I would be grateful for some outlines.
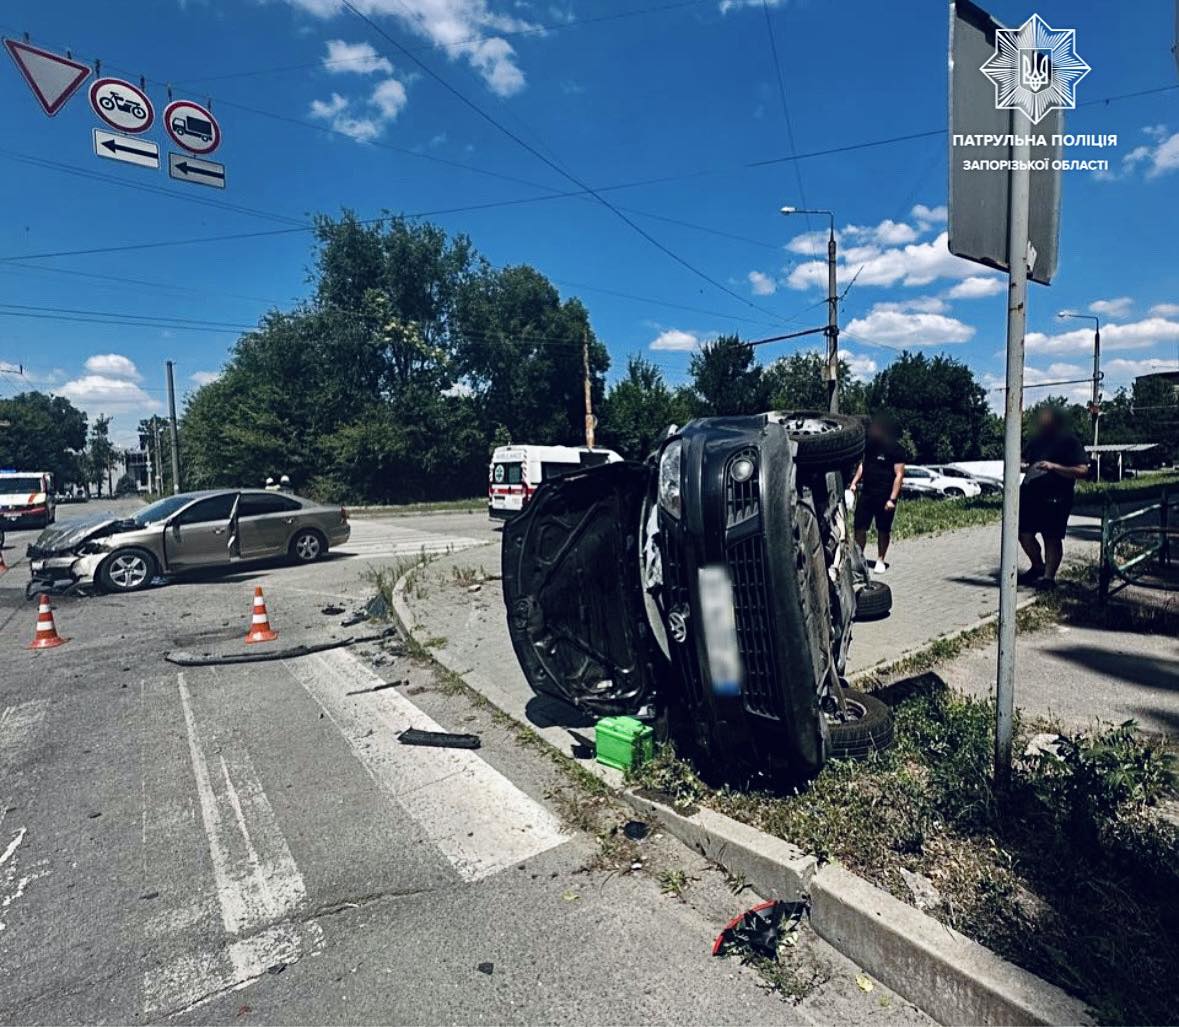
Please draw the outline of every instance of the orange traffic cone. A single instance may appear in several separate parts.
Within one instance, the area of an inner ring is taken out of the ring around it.
[[[261,586],[256,586],[253,601],[251,627],[244,640],[248,644],[258,643],[276,640],[278,636],[276,632],[271,629]]]
[[[68,640],[58,635],[48,597],[43,593],[39,598],[39,606],[36,626],[35,639],[26,647],[31,650],[49,649],[63,644]]]
[[[5,562],[3,554],[3,546],[4,545],[0,544],[0,574],[5,573],[9,569]]]

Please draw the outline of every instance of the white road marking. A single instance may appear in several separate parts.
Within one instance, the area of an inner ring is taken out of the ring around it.
[[[403,695],[392,689],[350,697],[347,692],[384,683],[373,671],[345,650],[338,650],[284,662],[287,669],[313,697],[345,738],[372,780],[412,816],[465,880],[479,880],[567,841],[555,816],[471,751],[403,746],[396,736],[409,726],[438,731],[440,727]]]
[[[26,835],[28,829],[22,825],[0,855],[0,894],[0,915],[4,915],[6,910],[18,899],[22,897],[27,887],[32,882],[49,874],[47,859],[34,862],[28,872],[20,874],[18,870],[19,861],[15,856]],[[5,921],[0,918],[0,932],[4,931],[7,926]],[[4,818],[0,814],[0,823]]]
[[[221,922],[228,937],[221,948],[185,957],[144,974],[144,1012],[170,1014],[194,1008],[224,992],[241,989],[278,963],[290,963],[319,950],[324,937],[314,920],[302,925],[289,920],[307,898],[304,883],[247,752],[239,747],[223,750],[211,768],[183,672],[177,682],[199,802],[200,814],[209,849]],[[199,916],[201,902],[181,912],[179,927]]]
[[[15,836],[0,856],[0,866],[7,862],[12,856],[23,840],[27,830],[25,827],[21,827]]]

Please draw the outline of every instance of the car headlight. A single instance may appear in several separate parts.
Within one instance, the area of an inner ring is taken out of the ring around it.
[[[682,441],[678,439],[669,443],[664,449],[660,457],[658,477],[658,495],[660,507],[678,520],[682,514],[681,477],[682,451]]]

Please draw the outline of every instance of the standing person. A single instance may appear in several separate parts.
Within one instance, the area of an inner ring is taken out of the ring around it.
[[[880,413],[874,415],[867,430],[864,457],[850,484],[852,490],[860,488],[854,511],[854,537],[861,550],[865,548],[868,528],[875,521],[877,536],[877,559],[873,568],[876,573],[884,573],[888,566],[885,560],[890,541],[892,524],[903,481],[907,454],[896,438],[895,424],[887,415]]]
[[[1073,502],[1076,481],[1089,475],[1089,466],[1084,447],[1068,428],[1058,407],[1046,406],[1038,412],[1036,432],[1024,449],[1023,463],[1025,473],[1020,492],[1019,539],[1021,546],[1031,561],[1031,568],[1018,576],[1021,583],[1034,585],[1038,590],[1049,591],[1055,588],[1057,572],[1063,556],[1063,543]],[[1043,553],[1036,535],[1043,536]]]

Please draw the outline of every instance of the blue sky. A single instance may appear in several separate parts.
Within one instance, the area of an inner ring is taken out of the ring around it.
[[[4,34],[102,63],[103,74],[146,80],[158,117],[149,137],[166,144],[159,122],[169,81],[176,97],[210,102],[222,125],[229,187],[221,194],[92,156],[90,132],[98,124],[82,91],[53,119],[45,117],[6,56],[0,79],[7,101],[0,179],[11,210],[0,229],[0,361],[25,364],[26,379],[0,374],[0,395],[31,386],[65,394],[91,414],[110,413],[125,443],[139,417],[163,409],[163,361],[174,359],[181,394],[219,371],[239,327],[306,294],[311,245],[305,231],[191,244],[201,237],[296,230],[310,211],[429,212],[449,230],[466,232],[493,263],[531,262],[585,304],[620,373],[629,353],[643,352],[680,383],[695,344],[725,330],[756,338],[821,323],[823,288],[805,218],[778,215],[783,204],[833,208],[847,260],[843,283],[862,268],[842,311],[843,343],[858,374],[884,366],[904,346],[957,355],[993,383],[1001,377],[1006,303],[1001,278],[950,256],[945,248],[946,138],[938,135],[797,161],[756,162],[941,129],[946,121],[946,15],[941,1],[750,0],[355,0],[377,29],[330,0],[66,0],[52,4],[11,0],[0,19]],[[1040,0],[1038,6],[991,0],[991,12],[1011,26],[1038,12],[1052,27],[1077,29],[1077,50],[1090,65],[1067,131],[1118,134],[1118,149],[1073,154],[1111,159],[1110,175],[1065,174],[1060,269],[1052,287],[1033,286],[1029,302],[1028,381],[1081,377],[1086,372],[1091,336],[1083,322],[1061,323],[1056,310],[1100,311],[1108,390],[1150,367],[1175,367],[1179,349],[1179,88],[1099,104],[1090,101],[1177,85],[1171,0]],[[589,196],[551,198],[577,187],[467,106],[381,35],[387,33],[513,134],[594,189],[645,181],[604,193],[642,233]],[[791,122],[789,137],[767,30],[768,9]],[[759,350],[766,361],[792,350],[786,342]]]

